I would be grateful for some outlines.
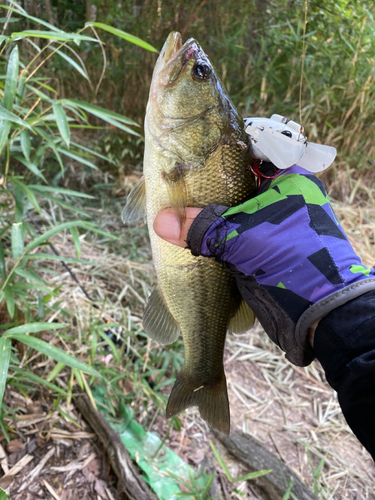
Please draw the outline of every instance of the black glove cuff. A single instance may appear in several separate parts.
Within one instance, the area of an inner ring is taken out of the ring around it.
[[[195,219],[190,228],[187,237],[187,246],[195,257],[201,255],[201,247],[203,238],[205,234],[209,228],[229,207],[221,205],[214,204],[210,204],[203,209]]]
[[[370,291],[375,290],[375,278],[369,278],[354,283],[326,297],[313,305],[304,312],[299,319],[296,326],[295,335],[296,341],[299,347],[307,351],[311,350],[308,339],[308,328],[317,320],[324,317],[332,311],[352,300]]]

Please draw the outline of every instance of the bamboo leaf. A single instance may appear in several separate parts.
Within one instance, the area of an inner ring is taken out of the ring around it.
[[[87,223],[83,221],[79,220],[80,221],[72,221],[66,222],[52,228],[36,238],[25,247],[25,253],[29,252],[41,244],[45,242],[55,234],[59,232],[74,226],[81,227],[85,229],[92,230],[92,226]]]
[[[38,274],[31,270],[22,269],[20,268],[16,268],[15,273],[16,274],[21,277],[26,279],[32,283],[35,283],[41,285],[45,285],[46,283],[45,282]]]
[[[96,265],[99,263],[97,262],[88,260],[72,258],[71,257],[59,256],[53,254],[49,254],[35,253],[37,254],[32,254],[25,257],[26,259],[30,259],[51,260],[60,261],[72,263],[77,263],[85,265]]]
[[[103,23],[97,22],[89,22],[84,26],[91,26],[102,29],[123,39],[129,42],[139,46],[149,51],[158,53],[158,50],[146,42],[139,38],[135,36],[113,27]]]
[[[13,41],[25,38],[32,37],[40,38],[44,39],[62,41],[74,41],[78,46],[81,41],[93,42],[98,43],[98,39],[74,33],[58,32],[34,30],[26,30],[21,32],[15,32],[10,36],[9,41]]]
[[[61,102],[54,102],[52,106],[53,106],[53,110],[56,120],[57,126],[62,137],[69,150],[70,134],[70,130],[67,118]]]
[[[18,89],[16,95],[16,101],[15,99],[16,104],[20,105],[22,103],[24,96],[26,85],[25,86],[27,75],[27,71],[21,71],[21,75],[20,77]]]
[[[115,164],[115,162],[107,157],[89,148],[87,148],[79,144],[72,141],[71,140],[71,145],[76,147],[88,153],[93,156],[95,156],[104,160],[110,163]]]
[[[59,32],[63,32],[60,29],[39,18],[36,18],[27,14],[27,12],[19,5],[17,5],[17,9],[9,7],[10,6],[4,5],[0,5],[0,7],[4,8],[24,17],[34,22],[38,25],[42,25],[54,31]]]
[[[84,221],[80,220],[78,221],[72,221],[66,222],[54,227],[48,231],[36,238],[25,247],[24,252],[26,254],[41,244],[45,242],[55,234],[66,229],[76,226],[102,235],[110,238],[116,240],[119,238],[106,232],[99,229],[94,225]]]
[[[89,217],[89,214],[77,207],[58,198],[52,195],[45,193],[43,193],[36,191],[36,193],[42,196],[47,199],[48,199],[57,204],[80,215],[85,217]]]
[[[61,148],[57,148],[57,151],[71,158],[96,170],[98,170],[98,167],[93,163],[79,155],[71,151]]]
[[[109,118],[112,118],[123,123],[139,127],[139,125],[134,121],[122,115],[112,111],[107,110],[98,106],[93,105],[80,100],[72,99],[66,99],[61,103],[65,106],[65,103],[73,105],[78,107],[96,116],[105,120]]]
[[[9,500],[9,497],[7,492],[0,487],[0,500]]]
[[[256,478],[267,474],[273,471],[271,470],[259,470],[261,471],[257,471],[250,473],[249,473],[243,476],[241,476],[235,479],[234,482],[238,482],[255,479]]]
[[[203,490],[202,491],[201,496],[204,500],[208,494],[208,493],[215,478],[216,474],[216,472],[215,472],[210,475],[208,480]]]
[[[5,337],[1,337],[0,340],[0,408],[2,403],[5,390],[11,353],[11,339]]]
[[[43,285],[27,283],[24,283],[20,284],[19,282],[12,286],[12,287],[14,294],[20,296],[22,295],[25,296],[24,292],[27,294],[29,294],[31,290],[35,290],[47,293],[48,289],[47,285]]]
[[[63,389],[59,387],[47,380],[46,380],[32,372],[28,371],[27,373],[26,371],[26,377],[31,380],[36,382],[47,387],[53,391],[63,395],[66,396],[67,394]],[[13,371],[25,376],[25,370],[16,366],[10,366]]]
[[[19,155],[11,153],[10,156],[14,158],[25,166],[35,175],[40,178],[45,182],[47,183],[47,180],[37,167],[31,162]]]
[[[6,278],[6,267],[5,260],[4,249],[1,240],[0,241],[0,276],[2,280],[3,284],[5,282]]]
[[[9,178],[16,188],[18,188],[29,200],[36,210],[40,213],[41,213],[41,211],[37,201],[33,192],[24,184],[17,179],[13,177],[9,177]]]
[[[82,224],[78,227],[83,227],[88,230],[109,238],[114,240],[118,240],[119,238],[116,236],[112,234],[107,232],[100,229],[95,225],[91,223],[83,221],[82,220]]]
[[[5,121],[9,121],[21,126],[30,130],[32,130],[32,129],[28,123],[9,111],[4,107],[0,104],[0,119],[1,119]]]
[[[48,78],[44,77],[37,77],[30,80],[30,84],[32,82],[40,86],[41,86],[52,93],[56,94],[58,93],[57,90],[56,90],[49,85],[45,83],[44,84],[44,80],[49,80]],[[32,88],[34,87],[29,87]]]
[[[12,226],[11,242],[12,248],[12,252],[13,258],[17,260],[18,259],[22,256],[23,252],[24,245],[23,236],[23,225],[22,221],[17,223],[13,223]]]
[[[11,127],[11,123],[12,122],[1,119],[0,122],[0,156],[9,139],[9,134]]]
[[[62,371],[65,366],[65,364],[60,362],[61,363],[57,363],[55,367],[53,369],[49,374],[47,378],[47,381],[50,382]]]
[[[106,330],[112,325],[103,325],[102,324],[103,328],[99,327],[98,326],[97,331],[104,341],[108,344],[112,351],[118,363],[122,362],[121,361],[119,352],[114,343],[106,332],[107,331],[103,331],[104,327]]]
[[[56,54],[68,62],[72,67],[76,69],[76,71],[80,73],[86,80],[89,80],[88,76],[85,71],[79,64],[66,54],[60,50],[59,49],[56,53]],[[54,50],[54,48],[52,47],[48,47],[49,49]]]
[[[44,138],[47,144],[53,151],[60,166],[62,172],[64,172],[64,166],[56,145],[50,135],[42,129],[38,127],[35,127],[35,130],[38,134]],[[34,163],[35,161],[35,156],[34,158]]]
[[[97,377],[101,377],[100,373],[98,372],[92,367],[78,359],[58,348],[42,340],[29,335],[19,334],[13,334],[9,335],[9,331],[4,334],[8,334],[7,336],[15,339],[57,361],[84,372]]]
[[[26,88],[37,95],[41,99],[52,104],[54,102],[52,98],[51,98],[39,89],[34,87],[35,86],[27,85],[26,84]]]
[[[219,453],[211,440],[209,440],[209,443],[212,449],[215,456],[224,472],[229,482],[233,483],[233,478],[228,468],[223,459]]]
[[[30,135],[28,131],[29,130],[22,130],[20,137],[21,148],[25,158],[29,161],[30,161],[30,156],[31,146]]]
[[[82,390],[84,389],[84,385],[82,376],[79,370],[78,370],[74,368],[73,367],[73,371],[76,379],[79,385]]]
[[[91,195],[81,192],[73,190],[58,187],[46,185],[47,186],[41,185],[29,185],[29,188],[35,191],[40,191],[41,193],[48,192],[59,193],[64,194],[70,196],[85,198],[90,199],[94,199],[95,197]]]
[[[4,289],[5,298],[7,306],[7,309],[10,316],[12,318],[14,317],[15,307],[15,305],[14,298],[12,289],[8,284]]]
[[[11,111],[13,105],[17,87],[19,70],[19,66],[18,45],[12,51],[9,57],[5,82],[4,96],[3,101],[4,106],[7,110]]]
[[[40,322],[36,322],[34,323],[30,323],[21,325],[10,329],[4,332],[2,336],[9,336],[13,337],[15,335],[30,333],[39,333],[43,331],[50,330],[60,329],[69,326],[68,324],[64,323]]]
[[[78,231],[76,227],[71,227],[70,230],[71,236],[72,236],[76,251],[78,259],[80,259],[81,253],[81,248]]]

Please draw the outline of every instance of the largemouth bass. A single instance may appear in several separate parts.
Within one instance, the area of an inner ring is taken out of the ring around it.
[[[244,332],[252,326],[254,319],[253,313],[241,299],[234,279],[221,264],[212,259],[192,256],[191,251],[173,245],[159,238],[153,230],[153,222],[159,211],[168,207],[173,208],[179,220],[183,223],[186,206],[203,207],[211,203],[236,206],[255,194],[255,181],[247,168],[252,162],[251,148],[243,123],[204,52],[194,39],[189,39],[183,46],[180,33],[172,32],[166,41],[154,69],[145,121],[144,177],[129,195],[123,214],[123,222],[136,220],[147,215],[153,258],[158,280],[146,307],[143,319],[144,330],[155,341],[165,344],[173,343],[182,332],[185,349],[185,361],[172,390],[165,414],[170,417],[191,406],[197,405],[202,417],[211,426],[228,435],[230,427],[229,405],[223,363],[224,346],[227,329]]]

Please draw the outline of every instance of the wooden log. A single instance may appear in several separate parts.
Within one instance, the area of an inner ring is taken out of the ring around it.
[[[76,407],[98,437],[108,455],[113,470],[118,478],[119,484],[119,491],[126,499],[135,500],[158,500],[156,495],[150,489],[144,480],[131,459],[129,454],[122,442],[119,433],[115,431],[99,412],[93,406],[87,396],[83,395],[75,397],[73,401]]]
[[[257,440],[250,435],[240,432],[233,432],[228,437],[214,431],[216,436],[227,449],[230,453],[243,462],[252,472],[271,469],[271,473],[252,480],[251,483],[256,491],[266,500],[282,500],[291,480],[293,480],[292,492],[298,500],[319,500],[314,494],[298,477],[290,468],[269,451]]]

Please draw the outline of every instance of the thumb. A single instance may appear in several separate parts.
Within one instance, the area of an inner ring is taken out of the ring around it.
[[[159,212],[154,221],[153,226],[155,233],[160,237],[171,243],[182,247],[186,247],[187,234],[195,218],[202,210],[202,208],[187,207],[186,212],[186,219],[181,228],[172,208],[169,208]]]

